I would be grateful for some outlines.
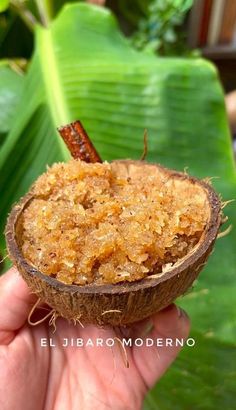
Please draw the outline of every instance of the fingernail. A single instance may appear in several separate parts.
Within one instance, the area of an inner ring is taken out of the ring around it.
[[[154,326],[154,325],[152,321],[148,321],[146,325],[144,327],[141,333],[142,333],[142,336],[146,336],[153,330]]]
[[[186,317],[184,318],[188,317],[187,313],[184,311],[186,310],[184,310],[178,306],[176,306],[178,313],[178,317],[181,318]]]
[[[152,330],[154,327],[152,320],[146,320],[142,323],[140,323],[134,324],[132,328],[130,328],[130,336],[134,338],[139,337],[144,337],[148,335]]]

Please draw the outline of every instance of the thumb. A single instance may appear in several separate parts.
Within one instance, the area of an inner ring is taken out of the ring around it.
[[[136,327],[135,332],[136,337],[142,338],[144,342],[141,347],[135,346],[133,348],[133,355],[134,361],[147,388],[151,388],[160,378],[175,359],[181,349],[180,345],[176,343],[176,339],[186,340],[188,336],[190,327],[190,321],[185,311],[184,311],[172,303],[171,305],[156,314],[146,321],[141,324],[139,328]],[[145,328],[150,330],[151,327],[150,333],[145,335],[142,333]],[[149,344],[150,347],[146,346]]]
[[[13,338],[16,331],[23,326],[27,318],[32,306],[36,299],[36,296],[30,293],[30,291],[27,285],[21,277],[18,272],[15,268],[11,268],[8,272],[2,275],[0,279],[0,344],[8,344]]]

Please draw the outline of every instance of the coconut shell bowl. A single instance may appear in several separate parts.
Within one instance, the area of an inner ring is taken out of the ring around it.
[[[76,259],[80,270],[80,280],[74,281],[61,280],[56,271],[51,274],[42,270],[41,265],[27,255],[24,251],[25,226],[23,217],[35,199],[35,192],[33,188],[14,206],[8,218],[6,229],[6,239],[9,256],[12,261],[30,288],[40,299],[56,311],[58,315],[71,321],[79,320],[84,324],[88,323],[117,326],[128,325],[146,318],[169,305],[177,298],[186,293],[200,273],[211,253],[222,222],[222,205],[219,197],[212,187],[209,181],[195,178],[188,175],[184,172],[179,172],[165,168],[157,164],[149,164],[142,159],[138,161],[124,160],[118,160],[106,165],[112,172],[120,175],[128,182],[134,178],[136,182],[147,170],[149,181],[152,173],[165,179],[168,188],[173,183],[173,189],[184,189],[199,193],[197,197],[204,206],[205,222],[190,246],[185,253],[173,254],[166,252],[161,267],[159,259],[155,257],[154,247],[158,253],[158,246],[153,243],[147,246],[145,253],[141,254],[139,261],[135,256],[130,256],[127,277],[122,269],[123,274],[109,275],[108,266],[112,270],[112,265],[109,258],[106,259],[106,271],[101,258],[100,265],[94,263],[90,273],[86,264],[86,273],[84,277],[80,259]],[[103,163],[80,122],[77,121],[58,129],[68,147],[75,161],[79,161],[91,167]],[[114,259],[114,254],[111,235],[109,254]],[[129,245],[129,225],[127,225],[127,244],[123,241],[120,246]],[[168,234],[164,227],[157,235],[161,242],[161,235]],[[181,243],[188,243],[189,237],[181,235]],[[172,211],[171,218],[177,218],[178,213]],[[158,224],[154,214],[150,214],[149,219],[154,218],[154,222]],[[107,272],[106,280],[102,280],[102,272]],[[74,273],[78,267],[73,264]],[[137,265],[137,272],[131,270]],[[91,271],[96,279],[92,280]],[[153,200],[150,206],[156,206]],[[147,249],[151,249],[152,258]],[[162,201],[166,200],[164,192]],[[145,133],[145,149],[147,144]],[[186,225],[186,233],[190,227]],[[33,246],[29,239],[29,246]],[[128,251],[133,251],[129,246]]]

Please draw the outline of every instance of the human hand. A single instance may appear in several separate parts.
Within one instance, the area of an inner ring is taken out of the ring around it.
[[[125,367],[120,348],[120,344],[116,343],[112,349],[105,345],[101,347],[85,347],[62,346],[63,339],[74,340],[80,337],[84,340],[101,338],[104,340],[117,337],[116,329],[112,328],[103,329],[89,324],[84,329],[79,325],[70,324],[64,319],[58,318],[56,324],[56,331],[54,335],[47,322],[42,323],[35,327],[30,326],[27,321],[28,315],[37,298],[31,294],[27,286],[16,270],[12,268],[0,278],[0,406],[1,410],[67,410],[114,409],[140,409],[146,393],[165,372],[178,354],[180,347],[156,347],[139,346],[125,347],[129,368]],[[189,331],[189,319],[185,313],[174,305],[168,307],[150,318],[123,331],[131,337],[147,338],[187,338]],[[56,347],[42,347],[40,343],[41,338],[52,338]],[[150,322],[153,327],[150,331]],[[149,327],[150,332],[146,334]]]

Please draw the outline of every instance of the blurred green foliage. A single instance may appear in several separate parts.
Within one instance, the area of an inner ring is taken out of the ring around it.
[[[139,21],[137,30],[132,37],[132,44],[138,49],[156,52],[161,55],[178,55],[178,56],[187,54],[191,55],[191,53],[187,46],[186,34],[183,28],[183,24],[187,13],[193,3],[193,0],[155,0],[149,2],[144,13],[144,17]]]
[[[0,12],[2,12],[6,10],[8,8],[9,4],[9,0],[0,0]]]
[[[183,24],[185,20],[186,15],[194,0],[108,0],[106,6],[110,8],[117,14],[121,27],[130,38],[131,44],[136,48],[140,50],[145,50],[149,52],[155,52],[161,55],[186,55],[193,56],[196,54],[190,51],[187,45],[185,29]],[[32,55],[34,36],[33,32],[35,23],[40,22],[45,25],[55,17],[67,0],[0,0],[0,12],[5,11],[0,14],[0,57],[7,57],[12,58],[19,57],[28,58]],[[71,4],[77,0],[70,0]],[[20,33],[19,37],[16,33]]]
[[[18,73],[15,71],[15,67],[10,64],[7,60],[2,60],[0,63],[0,146],[4,141],[7,135],[11,128],[14,117],[15,112],[20,100],[23,88],[24,82],[24,78],[23,73],[19,71],[19,66],[17,66]],[[20,62],[17,63],[20,64]]]

